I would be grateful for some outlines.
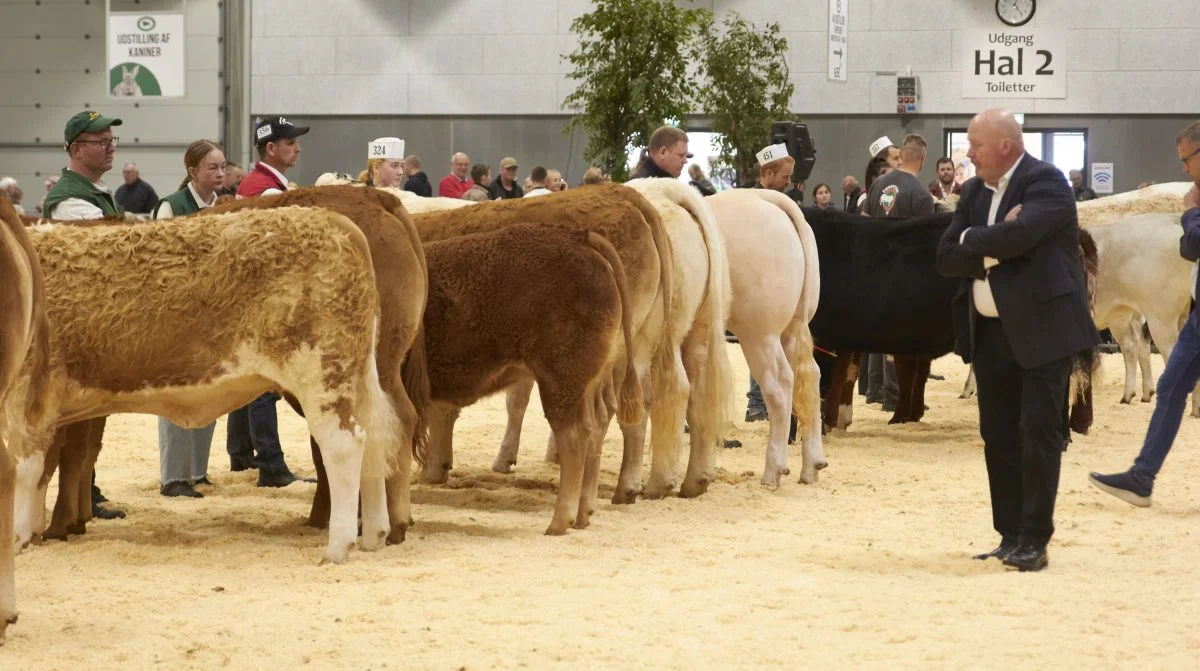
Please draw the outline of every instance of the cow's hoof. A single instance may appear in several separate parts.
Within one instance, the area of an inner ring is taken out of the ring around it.
[[[816,484],[819,479],[819,470],[814,466],[813,468],[806,468],[802,470],[799,480],[800,483],[805,484]]]
[[[580,511],[572,527],[580,531],[589,527],[592,511]]]
[[[492,471],[503,474],[510,474],[513,472],[513,468],[516,464],[516,460],[506,459],[498,459],[492,464]]]
[[[1132,397],[1124,397],[1120,400],[1120,404],[1127,404],[1125,405],[1131,404],[1131,401]]]
[[[612,503],[616,505],[621,505],[634,504],[637,499],[637,490],[633,488],[623,488],[618,487],[613,496]]]
[[[87,530],[85,521],[78,521],[67,526],[67,533],[70,535],[86,535]]]
[[[781,476],[786,474],[786,470],[774,469],[766,469],[760,481],[762,485],[774,488],[778,488],[780,483]]]
[[[650,500],[656,500],[664,498],[675,490],[675,485],[672,483],[656,483],[652,481],[645,486],[642,493],[643,498]]]
[[[387,535],[386,540],[386,545],[397,545],[403,543],[406,538],[407,525],[393,525],[390,531]]]
[[[679,491],[680,498],[694,498],[704,494],[706,492],[710,482],[709,478],[700,478],[693,482],[685,479]]]
[[[59,525],[52,525],[41,534],[43,540],[66,540],[70,534],[69,530]]]
[[[322,517],[311,515],[305,520],[305,526],[311,527],[311,528],[324,530],[328,528],[328,516]]]
[[[425,484],[443,484],[447,482],[450,469],[450,465],[444,465],[441,467],[436,467],[424,470],[421,479]]]
[[[328,547],[323,558],[318,566],[323,566],[327,564],[343,564],[347,561],[350,551],[353,547],[353,543],[348,543],[338,547]]]
[[[366,552],[373,552],[383,548],[386,544],[388,531],[380,530],[363,533],[359,540],[359,549]]]
[[[561,536],[566,534],[568,529],[574,524],[574,519],[568,519],[563,521],[553,520],[545,532],[545,535],[552,536]]]

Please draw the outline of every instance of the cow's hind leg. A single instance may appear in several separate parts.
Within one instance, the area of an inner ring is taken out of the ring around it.
[[[17,461],[15,468],[14,504],[14,532],[12,538],[14,545],[14,551],[18,552],[29,545],[37,531],[36,526],[40,516],[36,510],[36,506],[44,504],[38,494],[38,483],[44,468],[45,459],[44,452],[36,452]]]
[[[662,376],[654,391],[650,411],[651,447],[651,472],[643,492],[644,499],[659,499],[673,491],[676,486],[676,474],[681,446],[682,426],[690,405],[689,398],[692,390],[686,368],[680,351],[676,351],[673,358],[674,364],[672,369]],[[693,417],[694,423],[690,425],[690,435],[692,443],[699,446],[693,450],[689,463],[689,473],[693,472],[692,460],[696,462],[695,468],[702,472],[712,462],[708,455],[713,452],[717,440],[716,429],[708,418]],[[635,460],[640,464],[641,458],[640,451]],[[703,444],[705,435],[711,443]]]
[[[315,438],[321,449],[330,491],[330,519],[327,546],[322,563],[344,563],[358,535],[357,516],[361,471],[365,441],[362,435],[342,428],[338,415],[311,410],[322,406],[317,403],[307,403],[309,432]],[[364,517],[364,534],[368,531]]]
[[[894,361],[898,386],[898,396],[897,407],[888,423],[890,424],[905,423],[913,420],[913,408],[916,376],[918,372],[918,360],[907,356],[895,356]]]
[[[1110,325],[1110,330],[1119,345],[1124,363],[1125,373],[1125,380],[1121,403],[1130,404],[1135,395],[1137,371],[1140,356],[1140,352],[1144,343],[1140,327],[1133,328],[1132,319],[1120,317]]]
[[[310,450],[316,472],[317,486],[306,525],[318,529],[326,529],[329,523],[330,505],[328,475],[325,469],[321,451],[315,439],[310,436]]]
[[[973,366],[973,364],[969,366],[968,375],[961,393],[959,397],[961,399],[968,399],[974,397],[977,392],[977,386]]]
[[[792,396],[794,384],[794,374],[778,337],[770,336],[748,341],[740,337],[742,347],[752,374],[759,383],[768,412],[769,435],[761,484],[777,487],[781,476],[790,474],[787,462],[787,443],[792,407]]]
[[[587,442],[583,477],[579,507],[575,522],[575,528],[584,530],[589,524],[598,496],[599,475],[604,435],[617,406],[616,396],[610,381],[594,394],[594,415],[589,418],[590,432]]]
[[[507,422],[504,436],[497,455],[492,466],[493,471],[501,473],[511,473],[513,467],[517,462],[524,417],[526,413],[534,383],[532,379],[521,381],[509,387],[506,393]]]
[[[794,382],[792,390],[792,406],[797,416],[797,429],[801,435],[802,456],[801,483],[812,484],[818,482],[818,472],[828,466],[823,450],[823,438],[821,434],[820,391],[820,369],[813,355],[808,324],[801,321],[794,321],[780,339],[790,368],[794,373]],[[851,369],[857,369],[861,353],[855,353],[851,356]],[[850,377],[845,386],[853,393],[855,377]]]
[[[849,355],[841,395],[839,401],[836,422],[837,428],[843,431],[847,430],[853,421],[853,405],[855,385],[858,375],[863,353],[856,352]]]
[[[453,436],[454,426],[460,414],[460,409],[452,404],[437,402],[430,404],[428,423],[429,429],[428,454],[422,476],[424,482],[435,484],[445,483],[453,466]]]
[[[582,400],[573,411],[568,414],[570,418],[548,419],[557,438],[560,461],[560,479],[554,514],[550,524],[545,533],[549,535],[563,535],[575,523],[580,504],[584,470],[584,459],[587,452],[587,444],[591,436],[587,426],[581,419],[584,413]]]
[[[13,507],[16,472],[15,461],[0,438],[0,538],[14,539]],[[0,644],[4,643],[4,638],[7,626],[16,622],[17,617],[15,591],[15,556],[13,552],[0,549]]]

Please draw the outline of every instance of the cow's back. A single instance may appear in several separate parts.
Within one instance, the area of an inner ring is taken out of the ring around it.
[[[803,208],[803,212],[815,235],[820,262],[821,296],[811,327],[816,343],[834,350],[887,352],[893,354],[939,357],[954,349],[951,302],[961,283],[957,279],[941,277],[936,270],[936,251],[939,240],[954,216],[948,213],[902,220],[866,217],[831,209]]]
[[[361,339],[365,351],[368,333],[324,333],[321,311],[348,315],[379,310],[370,256],[365,239],[350,221],[332,212],[305,208],[199,216],[140,224],[81,227],[65,225],[40,226],[30,235],[45,273],[49,321],[52,325],[54,360],[78,385],[128,393],[145,387],[184,386],[211,380],[247,353],[248,337],[256,347],[269,343],[273,351],[260,353],[282,360],[290,353],[340,340],[350,346]],[[121,343],[114,340],[119,324]]]

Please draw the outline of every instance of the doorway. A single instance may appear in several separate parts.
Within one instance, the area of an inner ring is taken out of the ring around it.
[[[1084,172],[1086,181],[1087,169],[1087,131],[1083,129],[1025,129],[1023,135],[1026,152],[1037,159],[1053,163],[1069,179],[1069,170],[1078,169]],[[975,175],[974,166],[967,157],[968,146],[966,129],[946,129],[944,138],[946,153],[954,162],[956,179],[959,184]]]

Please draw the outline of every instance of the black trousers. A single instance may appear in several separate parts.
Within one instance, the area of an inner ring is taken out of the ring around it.
[[[999,319],[977,317],[974,368],[977,380],[981,435],[984,441],[994,527],[1005,540],[1039,544],[1048,543],[1054,531],[1053,514],[1058,486],[1063,445],[1067,437],[1065,405],[1072,360],[1068,357],[1026,370],[1016,362]]]

